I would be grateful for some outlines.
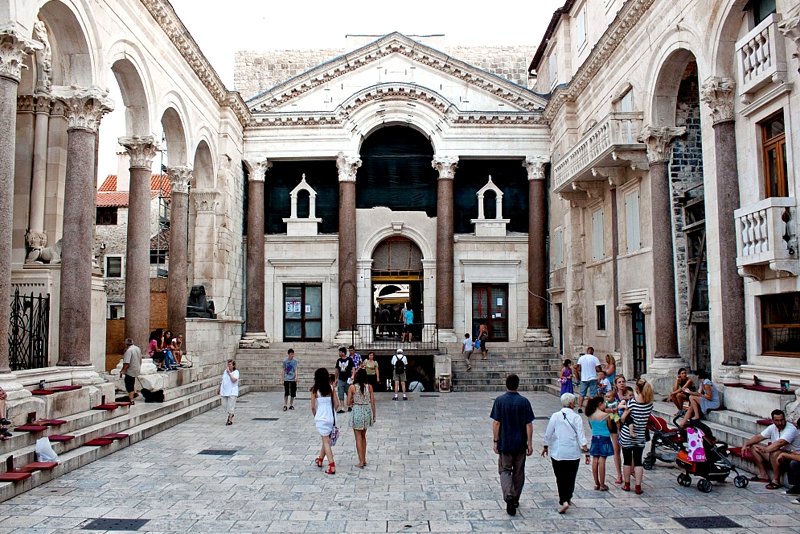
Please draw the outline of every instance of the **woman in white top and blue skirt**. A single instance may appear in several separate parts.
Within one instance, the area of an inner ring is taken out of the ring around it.
[[[559,513],[564,514],[570,506],[581,456],[586,453],[586,463],[589,464],[588,443],[585,435],[582,418],[574,411],[576,396],[571,393],[564,393],[561,397],[562,409],[551,416],[544,437],[544,445],[541,455],[545,456],[549,455],[551,459],[559,493]]]

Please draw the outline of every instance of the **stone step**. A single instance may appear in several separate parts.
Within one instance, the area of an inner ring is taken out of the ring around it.
[[[496,385],[461,385],[457,387],[453,386],[452,391],[457,392],[488,392],[494,391],[501,392],[506,390],[505,385]],[[532,385],[520,384],[519,391],[546,391],[545,386],[539,385]]]

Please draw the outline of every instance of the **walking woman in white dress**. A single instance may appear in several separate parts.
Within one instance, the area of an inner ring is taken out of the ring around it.
[[[330,435],[334,426],[334,411],[338,409],[338,398],[333,393],[329,379],[329,374],[327,368],[318,368],[314,374],[314,384],[311,389],[311,409],[314,416],[316,428],[321,438],[321,447],[319,455],[315,460],[316,466],[322,468],[324,459],[327,456],[329,462],[328,469],[324,472],[332,475],[336,473],[334,458],[330,442]]]

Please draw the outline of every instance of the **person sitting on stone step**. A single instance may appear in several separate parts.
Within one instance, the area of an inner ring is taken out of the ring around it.
[[[11,420],[7,419],[6,404],[7,395],[1,386],[0,388],[0,440],[4,440],[12,437],[11,433],[7,427],[11,424]]]

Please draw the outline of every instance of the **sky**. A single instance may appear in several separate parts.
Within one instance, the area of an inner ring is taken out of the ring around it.
[[[555,10],[564,4],[564,0],[513,0],[505,2],[497,10],[492,2],[466,2],[462,0],[408,0],[398,3],[358,0],[307,0],[290,2],[253,0],[170,0],[176,12],[229,90],[233,88],[233,64],[236,51],[346,48],[346,35],[383,35],[396,31],[409,35],[443,35],[447,46],[529,45],[532,57]],[[110,96],[118,103],[117,110],[103,119],[100,144],[99,180],[117,172],[116,139],[124,135],[124,111],[114,77],[110,76]],[[160,162],[158,156],[154,162],[154,170],[158,169]]]

